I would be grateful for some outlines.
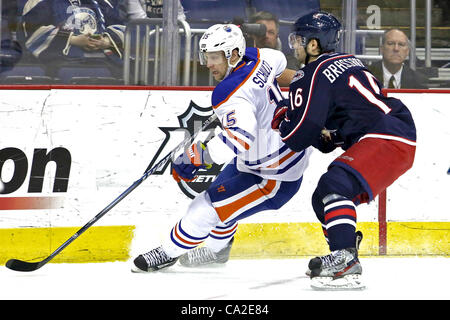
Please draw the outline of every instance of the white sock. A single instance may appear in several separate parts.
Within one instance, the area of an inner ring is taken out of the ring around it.
[[[220,251],[227,246],[228,242],[230,241],[237,230],[238,223],[236,222],[230,225],[226,225],[221,222],[211,230],[210,235],[205,241],[205,246],[209,248],[216,253]]]
[[[165,252],[172,258],[177,257],[196,247],[206,240],[212,229],[219,224],[220,220],[210,201],[209,196],[206,192],[203,192],[193,200],[189,206],[186,214],[173,228],[166,238],[162,246]]]

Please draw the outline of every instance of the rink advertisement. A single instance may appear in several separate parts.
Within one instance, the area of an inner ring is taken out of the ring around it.
[[[192,136],[213,113],[212,107],[200,107],[191,101],[186,109],[181,115],[177,116],[179,124],[179,127],[159,127],[167,135],[147,168],[151,168],[159,159],[170,151],[167,146],[172,138],[173,138],[171,134],[175,132],[184,132],[185,137]],[[192,181],[188,182],[181,180],[178,184],[181,190],[188,198],[192,199],[194,198],[203,191],[206,190],[220,172],[222,168],[222,165],[213,164],[210,168],[206,168],[201,170],[199,175]],[[206,143],[214,136],[214,132],[216,128],[220,128],[220,124],[218,121],[214,121],[213,123],[202,131],[196,139],[200,139]],[[154,173],[156,174],[164,174],[170,164],[168,162],[164,167]]]
[[[210,115],[210,90],[169,90],[155,89],[133,90],[93,90],[54,89],[50,90],[1,90],[0,109],[1,119],[0,174],[0,220],[3,226],[0,230],[1,256],[5,260],[12,256],[29,260],[47,255],[87,222],[142,175],[146,169],[170,151],[195,129],[195,122],[200,122]],[[447,93],[395,93],[410,107],[416,122],[418,135],[416,160],[412,169],[387,189],[386,208],[387,255],[408,254],[450,254],[449,233],[450,223],[445,203],[450,187],[449,163],[450,151],[445,143],[450,136],[448,125],[450,110],[446,104]],[[168,165],[148,179],[61,254],[55,261],[103,261],[126,260],[135,253],[147,249],[160,241],[183,215],[193,196],[206,189],[220,171],[220,165],[204,172],[192,183],[179,185],[173,180]],[[326,169],[329,162],[339,155],[339,151],[324,155],[315,150],[298,194],[278,212],[265,212],[248,218],[240,223],[232,253],[233,257],[292,257],[300,255],[319,255],[327,251],[310,202],[311,195],[320,176]],[[371,203],[358,207],[358,227],[365,235],[360,252],[363,256],[379,254],[379,204],[377,199]],[[217,127],[211,127],[199,137],[204,140],[210,138]]]

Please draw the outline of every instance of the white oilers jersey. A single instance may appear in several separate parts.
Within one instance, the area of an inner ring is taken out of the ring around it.
[[[268,49],[247,48],[244,58],[214,90],[212,96],[212,106],[222,124],[223,128],[208,144],[208,150],[214,162],[221,164],[229,161],[234,158],[237,163],[238,170],[254,174],[269,179],[288,181],[293,181],[300,178],[307,166],[311,148],[298,152],[292,151],[283,143],[279,134],[271,129],[271,123],[276,106],[276,102],[283,98],[276,80],[286,68],[286,59],[280,51]]]

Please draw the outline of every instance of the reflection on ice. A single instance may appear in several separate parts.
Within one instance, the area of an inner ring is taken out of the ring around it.
[[[127,262],[79,264],[59,264],[51,263],[32,273],[20,273],[9,270],[4,267],[0,267],[0,281],[2,285],[0,299],[135,299],[158,300],[266,300],[375,299],[449,299],[450,276],[444,272],[429,272],[429,270],[450,270],[450,259],[443,257],[374,257],[361,257],[363,272],[363,280],[367,288],[362,291],[313,291],[310,286],[310,279],[304,274],[309,258],[270,260],[230,260],[225,266],[210,268],[184,268],[178,264],[160,272],[141,274],[130,273],[131,260]]]

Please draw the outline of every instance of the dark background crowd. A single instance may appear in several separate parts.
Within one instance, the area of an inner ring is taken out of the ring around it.
[[[124,70],[131,74],[137,73],[137,59],[132,48],[126,53],[126,27],[132,21],[138,19],[163,18],[163,0],[43,0],[39,1],[15,0],[0,0],[2,14],[1,19],[0,84],[124,84]],[[381,0],[359,0],[357,29],[368,33],[357,33],[355,54],[361,59],[386,88],[411,88],[418,89],[450,87],[450,40],[449,1],[433,0],[431,32],[431,66],[424,63],[424,53],[426,38],[424,15],[425,8],[422,1],[417,1],[416,10],[417,19],[415,48],[411,47],[409,19],[411,13],[409,0],[396,1],[394,9],[392,2]],[[216,23],[234,23],[240,25],[247,39],[247,46],[267,47],[282,51],[286,56],[289,68],[297,70],[300,66],[288,46],[287,39],[291,25],[296,18],[313,10],[321,9],[342,17],[343,13],[342,6],[345,0],[307,0],[303,1],[287,0],[276,1],[226,0],[211,1],[201,0],[176,0],[178,4],[177,18],[194,30],[203,30]],[[186,56],[178,53],[180,80],[185,71],[194,74],[188,85],[207,85],[212,83],[205,70],[197,65],[196,49],[198,37],[193,37],[189,69],[182,68]],[[149,55],[149,72],[147,84],[156,84],[152,72],[157,69],[159,57],[156,52]],[[375,28],[379,33],[370,33],[374,28],[367,22],[372,18],[369,8],[379,8],[380,25]],[[416,53],[413,66],[409,60],[412,50]],[[180,51],[185,50],[186,45],[181,36]],[[132,67],[123,69],[125,61]],[[138,81],[132,84],[143,84]]]

